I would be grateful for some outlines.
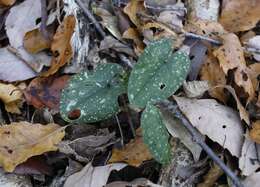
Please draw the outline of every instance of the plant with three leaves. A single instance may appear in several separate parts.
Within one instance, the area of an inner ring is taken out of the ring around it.
[[[162,39],[157,41],[153,42],[146,47],[143,53],[139,58],[138,63],[134,67],[131,73],[128,84],[128,95],[130,103],[135,106],[142,108],[144,108],[149,101],[156,101],[165,99],[172,95],[182,84],[188,74],[190,65],[190,61],[188,55],[183,52],[172,53],[172,39]]]
[[[106,119],[116,114],[119,110],[118,100],[118,96],[126,92],[125,76],[125,72],[121,66],[117,64],[109,63],[100,65],[93,71],[88,71],[80,73],[72,77],[67,87],[63,91],[61,96],[60,107],[60,112],[63,118],[67,121],[79,123],[83,123],[87,122],[89,123],[98,121]]]
[[[153,105],[149,102],[145,110],[142,115],[141,120],[141,124],[143,135],[143,137],[144,143],[148,145],[150,151],[154,157],[157,161],[163,164],[168,164],[171,160],[171,148],[169,142],[169,137],[170,137],[168,133],[162,118],[161,113],[158,108]]]

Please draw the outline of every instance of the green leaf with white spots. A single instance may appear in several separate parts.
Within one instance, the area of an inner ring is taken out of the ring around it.
[[[157,41],[153,42],[146,47],[142,55],[139,57],[138,62],[134,67],[131,73],[128,84],[128,95],[130,104],[141,108],[145,107],[148,101],[157,101],[165,99],[172,95],[181,86],[187,75],[189,71],[190,63],[189,58],[186,53],[182,52],[178,52],[172,53],[172,39],[162,39]]]
[[[99,65],[94,71],[85,71],[73,76],[70,81],[68,85],[62,92],[60,104],[60,112],[63,119],[70,122],[81,123],[89,123],[98,121],[106,119],[116,114],[119,110],[118,100],[118,96],[126,92],[126,84],[125,78],[126,74],[122,67],[117,64],[108,63]]]
[[[143,139],[145,144],[147,144],[150,151],[156,160],[164,165],[169,163],[171,160],[171,148],[169,142],[169,137],[170,137],[165,126],[163,122],[163,117],[162,119],[161,113],[158,108],[157,108],[149,102],[146,108],[142,114],[141,121],[141,126],[143,134]]]

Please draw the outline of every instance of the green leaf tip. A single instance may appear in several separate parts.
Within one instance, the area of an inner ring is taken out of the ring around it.
[[[168,164],[171,160],[171,147],[169,143],[169,139],[170,137],[164,124],[159,109],[158,109],[149,102],[146,108],[142,114],[141,121],[141,126],[143,134],[143,138],[144,142],[148,147],[150,151],[154,157],[157,161],[164,165]]]
[[[82,72],[73,76],[70,81],[66,88],[62,91],[60,103],[60,112],[63,119],[69,122],[82,123],[90,123],[106,119],[116,114],[119,110],[118,100],[118,96],[126,92],[126,85],[124,77],[126,73],[120,65],[111,63],[99,65],[94,71],[88,71]],[[76,113],[76,115],[72,113]]]
[[[138,62],[134,67],[130,75],[128,85],[128,95],[130,104],[142,108],[144,108],[149,101],[157,101],[165,99],[172,95],[182,84],[184,80],[185,80],[190,68],[190,60],[187,54],[183,52],[178,52],[172,53],[172,39],[162,39],[157,41],[153,42],[146,47],[142,55],[139,57]]]

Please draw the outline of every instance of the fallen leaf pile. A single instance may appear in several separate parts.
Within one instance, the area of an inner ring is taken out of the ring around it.
[[[129,0],[119,1],[97,0],[90,1],[76,0],[0,0],[0,166],[4,170],[0,174],[0,186],[17,182],[31,186],[100,187],[105,186],[150,185],[155,187],[164,186],[229,186],[237,180],[246,187],[258,186],[260,179],[259,169],[260,127],[260,0]],[[221,162],[233,171],[233,177],[212,160],[212,156],[205,147],[209,148],[216,157],[221,153]],[[199,133],[200,142],[192,132]]]

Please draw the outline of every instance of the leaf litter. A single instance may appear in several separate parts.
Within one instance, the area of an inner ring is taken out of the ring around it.
[[[260,71],[259,20],[259,0],[200,0],[196,1],[184,0],[149,0],[99,1],[67,0],[61,1],[33,0],[0,0],[0,112],[2,147],[0,151],[0,165],[6,173],[1,172],[0,180],[13,185],[19,183],[28,186],[121,186],[125,185],[176,186],[196,186],[229,185],[231,180],[236,186],[252,187],[259,183],[259,179],[260,109],[259,79]],[[53,172],[47,172],[34,168],[50,168]],[[43,157],[43,161],[30,162],[39,156]],[[21,176],[18,181],[16,173],[19,169]],[[168,102],[172,105],[161,105]]]

